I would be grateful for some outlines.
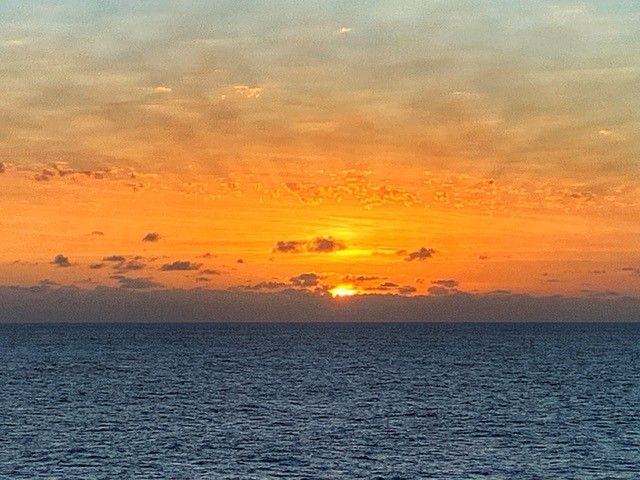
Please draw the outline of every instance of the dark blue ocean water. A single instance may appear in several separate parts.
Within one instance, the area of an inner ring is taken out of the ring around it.
[[[640,325],[212,325],[0,326],[0,479],[264,479],[268,478],[465,479],[640,479]]]

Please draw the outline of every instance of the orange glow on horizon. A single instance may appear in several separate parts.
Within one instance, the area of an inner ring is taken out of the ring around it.
[[[349,284],[347,285],[339,285],[329,291],[333,298],[337,298],[348,297],[356,295],[361,293],[353,287],[354,286]]]

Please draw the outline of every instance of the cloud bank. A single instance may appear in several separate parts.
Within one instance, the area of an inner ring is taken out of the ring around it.
[[[92,290],[73,287],[58,287],[47,284],[39,284],[34,287],[0,286],[0,322],[24,323],[41,322],[382,322],[629,322],[640,321],[640,299],[628,297],[570,297],[554,296],[536,297],[527,295],[504,293],[470,294],[454,293],[442,296],[424,296],[406,297],[394,295],[368,295],[335,300],[323,295],[291,289],[275,293],[261,293],[243,290],[171,289],[147,290],[160,285],[148,279],[122,277],[121,288],[99,286]]]

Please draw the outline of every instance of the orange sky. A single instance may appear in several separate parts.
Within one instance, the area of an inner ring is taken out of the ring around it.
[[[606,291],[635,296],[640,294],[640,190],[638,186],[640,49],[634,32],[639,12],[602,8],[592,1],[572,7],[542,2],[529,8],[479,6],[473,23],[466,18],[464,1],[446,6],[410,1],[396,7],[366,1],[356,7],[341,3],[283,2],[283,9],[178,2],[81,8],[70,2],[8,2],[1,6],[0,60],[5,78],[0,98],[0,277],[3,285],[33,285],[43,280],[89,288],[104,285],[138,288],[182,287],[325,290],[344,284],[363,293],[432,294],[502,290],[525,293],[586,295]],[[148,233],[158,233],[156,241],[142,241]]]

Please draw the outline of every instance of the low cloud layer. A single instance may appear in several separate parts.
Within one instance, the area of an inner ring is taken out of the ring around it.
[[[161,283],[155,281],[148,277],[137,277],[135,278],[123,276],[117,276],[116,279],[122,288],[140,290],[156,288],[159,288],[163,286]]]
[[[196,289],[190,290],[168,289],[158,290],[160,284],[148,278],[130,278],[124,276],[118,279],[121,289],[99,286],[92,290],[43,284],[32,287],[0,287],[0,322],[229,322],[326,322],[547,322],[552,321],[575,322],[627,322],[640,320],[640,299],[622,296],[610,297],[572,297],[552,296],[538,297],[508,293],[472,294],[455,293],[443,296],[426,296],[372,295],[351,297],[337,302],[326,295],[290,290],[274,293]]]

